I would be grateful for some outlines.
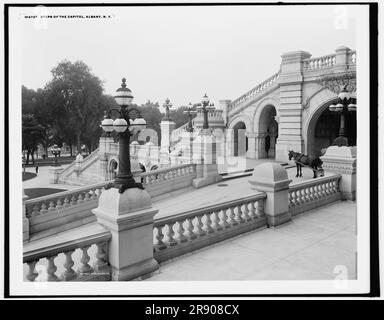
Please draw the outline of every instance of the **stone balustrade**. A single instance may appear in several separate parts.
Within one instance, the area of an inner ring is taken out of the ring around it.
[[[69,240],[44,246],[27,247],[24,251],[23,258],[23,263],[27,265],[26,276],[26,280],[31,282],[36,281],[110,281],[110,268],[108,262],[108,243],[111,237],[110,232],[99,226],[92,230],[91,233],[80,237],[79,239]],[[45,277],[37,272],[37,264],[46,270]],[[94,262],[92,266],[89,263],[91,259],[89,253],[93,251],[92,259]],[[72,267],[77,264],[77,271]]]
[[[93,162],[93,160],[99,156],[99,148],[98,148],[91,153],[85,158],[83,159],[82,166],[82,170],[84,170],[87,166]],[[64,181],[66,177],[70,175],[74,170],[76,165],[76,161],[73,161],[72,163],[59,173],[59,180]]]
[[[184,177],[190,175],[195,175],[195,164],[184,164],[178,166],[155,170],[143,173],[139,175],[141,177],[143,185],[148,186],[161,183],[161,182],[171,180],[180,177]]]
[[[48,214],[56,212],[61,209],[66,208],[87,202],[91,201],[95,202],[98,198],[101,192],[110,181],[101,183],[88,186],[73,190],[61,192],[25,201],[26,211],[26,216],[29,218],[37,216],[42,215]]]
[[[189,122],[188,122],[184,124],[183,125],[176,129],[171,132],[171,140],[173,143],[178,141],[180,138],[183,132],[186,131],[187,127]]]
[[[246,101],[247,101],[262,92],[276,83],[279,77],[280,71],[279,71],[249,91],[240,97],[232,101],[229,106],[229,112],[233,110],[239,105]]]
[[[295,184],[289,187],[289,210],[292,216],[318,207],[341,199],[341,195],[339,187],[339,183],[341,178],[340,174],[323,177]]]
[[[308,59],[304,60],[303,64],[304,68],[304,71],[309,71],[316,70],[333,67],[336,63],[336,54],[331,54],[325,56]]]
[[[265,193],[260,193],[247,197],[209,206],[202,208],[167,217],[154,220],[154,258],[159,262],[164,261],[223,240],[258,228],[266,225],[266,218],[264,212],[264,200],[266,197]]]

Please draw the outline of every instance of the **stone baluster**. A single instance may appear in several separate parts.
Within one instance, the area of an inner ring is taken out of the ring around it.
[[[62,208],[62,201],[60,197],[58,200],[57,198],[56,206],[57,211],[58,210]]]
[[[75,194],[73,194],[71,198],[70,205],[76,205],[77,203],[77,199]]]
[[[242,209],[241,211],[242,205],[237,205],[236,208],[237,213],[236,215],[237,219],[240,223],[244,223],[245,221],[242,216]]]
[[[220,210],[215,210],[212,215],[211,217],[212,223],[212,228],[216,231],[220,231],[224,229],[220,223]]]
[[[81,193],[78,195],[78,199],[77,203],[79,204],[84,202],[84,198],[83,193]]]
[[[44,201],[41,205],[40,214],[46,214],[48,210],[47,211],[47,206],[45,202]]]
[[[82,255],[80,260],[81,264],[79,267],[78,272],[81,273],[91,273],[93,270],[91,266],[88,263],[90,259],[89,255],[88,254],[88,249],[90,248],[89,244],[88,246],[84,246],[80,248],[82,252]]]
[[[165,243],[163,241],[164,238],[163,229],[164,226],[158,226],[157,228],[156,226],[157,232],[155,238],[155,249],[157,250],[161,250],[166,248],[167,247]]]
[[[101,271],[105,270],[109,268],[107,258],[107,251],[108,243],[106,242],[100,242],[96,244],[97,248],[96,256],[96,260],[93,265],[93,269],[96,271]]]
[[[39,273],[35,272],[35,266],[38,261],[39,260],[34,260],[36,261],[31,261],[27,262],[28,268],[28,272],[26,276],[27,280],[31,281],[32,283],[35,280]]]
[[[245,203],[243,209],[243,217],[245,221],[250,221],[252,220],[252,216],[251,218],[249,207],[250,203]]]
[[[186,229],[186,236],[191,240],[196,239],[197,237],[193,230],[194,229],[193,220],[195,218],[187,218],[186,221],[187,224]]]
[[[57,281],[59,280],[55,273],[57,269],[56,264],[55,266],[54,259],[58,256],[56,255],[52,255],[54,256],[47,257],[48,264],[47,267],[47,281]]]
[[[167,225],[168,226],[167,239],[168,243],[170,246],[174,246],[177,245],[177,242],[174,237],[175,235],[175,233],[173,228],[173,224],[172,222]]]
[[[205,230],[207,234],[210,234],[214,232],[214,229],[212,227],[212,222],[210,217],[211,215],[211,213],[207,213],[203,216],[205,216]]]
[[[227,229],[231,227],[231,225],[232,224],[228,223],[228,220],[227,209],[224,209],[220,212],[222,212],[222,220],[221,218],[222,223],[222,227],[225,229]]]
[[[196,221],[194,233],[198,235],[200,237],[205,235],[206,234],[204,230],[202,229],[203,225],[202,220],[202,216],[196,216]]]
[[[257,203],[257,207],[256,212],[258,217],[262,217],[265,216],[264,207],[264,200],[258,200]]]
[[[184,223],[184,221],[178,221],[178,227],[179,225],[178,232],[178,239],[181,243],[184,242],[188,241],[188,239],[184,234],[185,230],[183,225]]]
[[[64,281],[69,281],[75,279],[77,276],[77,274],[73,268],[72,268],[74,264],[72,257],[74,250],[70,250],[72,251],[68,251],[64,252],[65,258],[64,266],[65,270],[63,272],[61,276],[61,279]]]
[[[229,222],[231,226],[235,226],[239,224],[238,223],[236,219],[235,218],[234,207],[230,207],[229,209],[228,207],[229,212],[228,217],[228,222]]]
[[[48,212],[56,211],[55,210],[55,205],[53,200],[49,202]]]
[[[69,205],[69,201],[68,197],[65,197],[64,200],[64,204],[63,205],[64,207],[68,207]]]

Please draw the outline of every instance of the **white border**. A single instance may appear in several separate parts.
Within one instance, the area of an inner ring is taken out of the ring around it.
[[[10,8],[10,14],[9,21],[11,22],[9,42],[10,61],[9,68],[9,95],[10,151],[9,174],[10,186],[9,193],[12,197],[9,202],[10,216],[10,266],[10,295],[88,295],[96,292],[104,295],[121,294],[241,294],[324,294],[363,293],[369,291],[369,239],[369,177],[369,147],[369,143],[359,143],[358,153],[357,174],[358,187],[357,191],[358,199],[357,203],[358,213],[358,280],[348,281],[346,288],[338,289],[335,285],[335,281],[219,281],[211,282],[207,281],[185,282],[130,282],[86,283],[70,283],[66,282],[54,283],[30,283],[22,281],[22,252],[21,185],[21,162],[20,158],[21,132],[21,92],[20,43],[21,39],[20,26],[17,22],[17,8]],[[361,7],[356,36],[357,40],[357,51],[358,95],[359,106],[369,106],[369,51],[368,7]],[[358,111],[358,141],[369,141],[369,115],[368,108],[364,108],[363,112]]]

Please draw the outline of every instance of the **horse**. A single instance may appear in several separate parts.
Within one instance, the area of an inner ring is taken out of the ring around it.
[[[302,167],[305,166],[309,166],[312,168],[313,172],[314,173],[313,178],[315,178],[319,176],[324,176],[324,170],[322,166],[323,161],[318,157],[311,156],[305,155],[301,153],[295,152],[293,150],[289,150],[288,156],[290,161],[292,157],[296,164],[297,170],[296,178],[297,177],[302,176]]]

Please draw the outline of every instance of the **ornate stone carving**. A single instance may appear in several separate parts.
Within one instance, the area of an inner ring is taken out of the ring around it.
[[[333,92],[337,94],[346,86],[346,89],[350,92],[355,92],[356,90],[356,72],[352,72],[341,73],[337,74],[335,73],[328,75],[319,77],[316,81],[318,83],[322,86],[327,88]]]

